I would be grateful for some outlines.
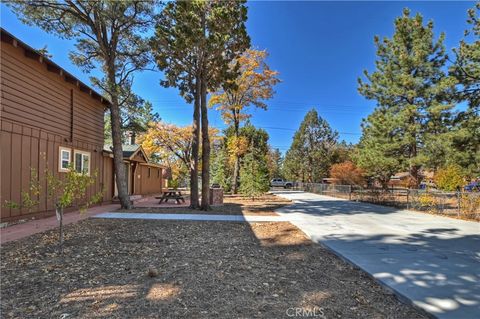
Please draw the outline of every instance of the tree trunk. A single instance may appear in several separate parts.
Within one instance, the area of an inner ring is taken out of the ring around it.
[[[410,168],[410,174],[412,178],[412,184],[411,186],[416,189],[420,188],[419,187],[420,181],[420,177],[419,166],[415,165],[412,165]]]
[[[389,183],[390,179],[388,178],[384,179],[380,179],[380,183],[383,190],[388,190],[389,186]]]
[[[207,95],[207,91],[206,84],[204,78],[201,81],[201,118],[202,140],[202,194],[201,209],[206,211],[210,209],[210,200],[209,196],[210,184],[210,148],[209,131],[208,116]]]
[[[238,154],[236,152],[235,157],[232,186],[232,192],[233,194],[237,194],[238,190],[238,183],[240,172],[240,158]],[[238,144],[239,134],[239,124],[237,120],[235,120],[234,127],[234,131],[235,137]]]
[[[194,105],[192,135],[192,153],[190,165],[190,208],[197,209],[199,206],[198,174],[199,147],[200,137],[200,91],[201,91],[199,78],[197,75],[196,80],[196,87],[195,92]]]
[[[410,163],[409,172],[413,180],[413,184],[412,186],[417,190],[420,183],[419,173],[419,169],[420,167],[416,164],[414,164]],[[418,132],[414,131],[411,134],[412,138],[412,142],[410,146],[410,161],[414,158],[416,162],[418,153],[417,148],[417,133]],[[412,116],[409,121],[411,125],[415,126],[416,120],[417,119],[413,116]],[[413,100],[412,103],[410,104],[413,104]]]
[[[236,154],[235,157],[234,168],[233,175],[232,188],[232,192],[233,194],[237,194],[238,190],[238,184],[240,168],[240,160],[238,154]]]
[[[419,187],[420,181],[420,175],[419,177],[420,170],[419,172],[420,168],[417,164],[411,164],[410,167],[410,174],[413,180],[413,184],[412,186],[416,189],[420,188]],[[415,140],[413,141],[415,141],[412,145],[412,156],[416,161],[417,154],[416,133],[414,136]]]
[[[62,255],[63,253],[64,233],[63,226],[63,208],[56,208],[57,220],[58,218],[59,224],[59,250]]]
[[[121,118],[120,109],[118,102],[117,90],[115,80],[115,74],[112,66],[108,73],[108,85],[110,92],[112,102],[110,109],[111,120],[112,138],[114,162],[114,165],[118,195],[122,208],[127,209],[131,209],[131,204],[128,192],[128,188],[126,170],[123,160],[122,135],[121,128]]]

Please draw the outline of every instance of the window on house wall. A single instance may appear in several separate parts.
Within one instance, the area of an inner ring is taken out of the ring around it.
[[[157,178],[160,178],[160,169],[157,169]]]
[[[152,177],[151,176],[151,169],[149,166],[148,171],[148,178]]]
[[[74,152],[74,167],[76,172],[80,173],[84,173],[87,175],[91,174],[90,173],[90,152],[87,152],[76,150]]]
[[[60,145],[59,150],[59,172],[68,172],[71,161],[71,149],[66,147],[61,147]]]

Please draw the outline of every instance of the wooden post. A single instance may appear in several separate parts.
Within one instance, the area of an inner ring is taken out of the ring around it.
[[[460,192],[456,192],[457,198],[457,216],[460,217],[461,213],[461,199]]]
[[[407,205],[407,211],[409,208],[409,191],[411,190],[407,189],[407,202],[406,207]]]

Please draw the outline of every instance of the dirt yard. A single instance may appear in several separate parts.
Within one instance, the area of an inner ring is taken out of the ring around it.
[[[189,222],[89,219],[66,227],[65,257],[59,256],[56,249],[57,233],[50,231],[5,244],[1,251],[1,313],[3,318],[61,318],[157,318],[287,318],[298,308],[322,318],[422,318],[421,314],[409,306],[402,304],[361,271],[344,262],[325,249],[309,241],[302,232],[289,223],[263,223]],[[287,203],[270,195],[261,201],[252,202],[241,198],[228,198],[225,207],[214,210],[219,213],[275,214],[271,210]]]

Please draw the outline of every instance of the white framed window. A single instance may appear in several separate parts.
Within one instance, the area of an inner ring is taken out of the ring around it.
[[[69,171],[69,167],[72,160],[71,155],[71,149],[69,148],[60,146],[59,149],[59,169],[58,167],[59,172],[67,172]]]
[[[87,152],[78,150],[74,150],[74,168],[76,172],[80,173],[84,173],[87,175],[91,174],[90,173],[90,152]]]

